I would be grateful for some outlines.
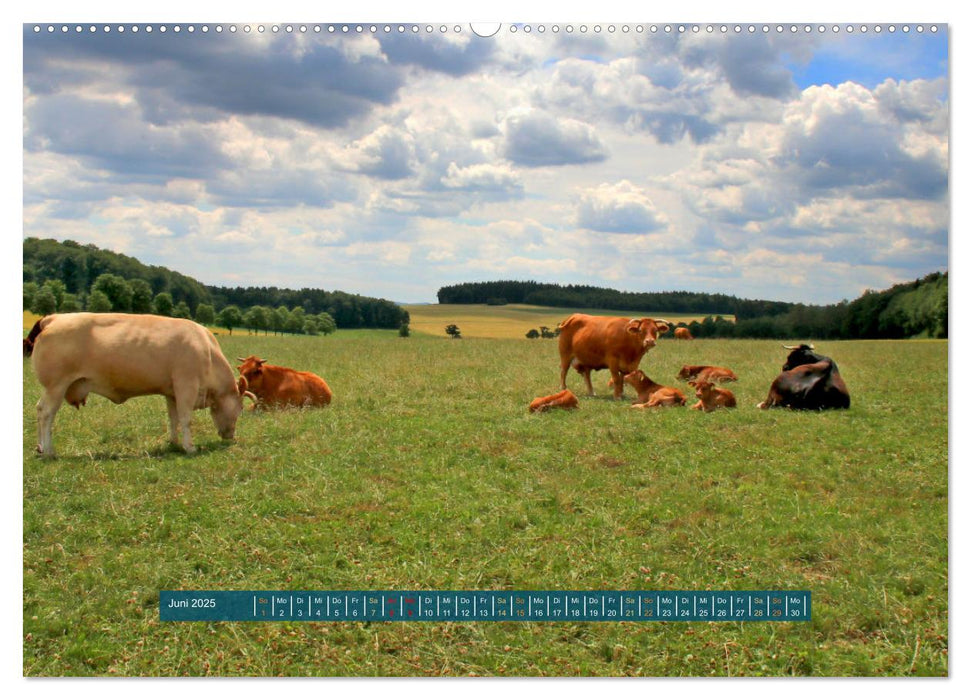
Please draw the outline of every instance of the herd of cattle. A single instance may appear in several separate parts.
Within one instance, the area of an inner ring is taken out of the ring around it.
[[[559,346],[561,392],[537,398],[528,406],[531,413],[556,408],[578,408],[578,398],[566,386],[566,377],[571,367],[583,376],[589,396],[594,394],[590,371],[609,369],[614,396],[621,399],[624,383],[631,385],[638,394],[631,408],[646,408],[686,405],[687,397],[678,389],[657,384],[638,369],[641,359],[672,326],[668,321],[648,318],[634,319],[573,314],[560,324]],[[759,408],[783,407],[812,410],[849,408],[851,399],[834,360],[816,353],[812,345],[786,346],[791,351],[781,373],[772,383],[766,400],[758,404]],[[708,412],[718,409],[735,407],[737,402],[731,391],[717,386],[716,382],[737,381],[737,376],[727,368],[708,365],[684,365],[678,376],[694,388],[698,402],[691,408]],[[690,333],[684,327],[675,330],[675,338],[691,339]]]
[[[260,406],[326,406],[333,394],[324,380],[314,374],[272,365],[257,357],[239,358],[238,379],[211,332],[190,320],[149,315],[72,313],[48,315],[38,321],[23,342],[23,354],[30,357],[43,393],[37,405],[38,453],[53,456],[53,420],[63,401],[79,409],[92,392],[119,404],[137,396],[161,395],[167,398],[171,442],[194,453],[189,424],[193,410],[208,408],[221,439],[232,440],[245,398]],[[670,322],[648,318],[634,319],[573,314],[560,324],[559,344],[561,392],[534,400],[529,407],[530,412],[579,407],[578,398],[566,388],[566,377],[571,367],[583,376],[589,396],[594,394],[589,372],[608,368],[614,397],[621,399],[625,382],[637,392],[636,408],[686,405],[687,399],[681,390],[656,384],[637,368],[642,358],[671,326]],[[759,408],[778,406],[800,409],[850,408],[849,394],[832,359],[814,353],[811,345],[788,346],[792,352]],[[685,365],[678,376],[694,388],[698,402],[693,408],[706,411],[737,405],[733,394],[714,383],[736,380],[734,372],[722,367]]]

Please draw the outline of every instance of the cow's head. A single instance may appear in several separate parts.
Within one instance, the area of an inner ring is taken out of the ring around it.
[[[685,365],[681,369],[676,378],[683,380],[687,380],[691,378],[694,374],[692,370],[691,366]]]
[[[687,383],[694,387],[696,397],[705,401],[710,395],[714,385],[712,383],[705,380],[694,380]]]
[[[627,325],[627,331],[637,337],[640,341],[642,348],[646,351],[655,346],[658,338],[669,330],[671,326],[669,322],[658,319],[644,318],[631,320]]]
[[[250,356],[246,358],[237,358],[242,364],[237,367],[241,378],[245,378],[251,391],[257,392],[262,388],[263,380],[263,366],[267,361],[256,356]]]
[[[628,384],[636,388],[645,382],[647,378],[644,372],[638,369],[624,375],[623,380]]]
[[[210,407],[211,415],[218,433],[223,440],[232,440],[235,435],[235,429],[237,421],[243,409],[243,402],[245,398],[249,398],[255,403],[257,399],[248,389],[248,385],[245,377],[240,377],[237,383],[235,392],[228,392],[221,396],[214,399]]]
[[[782,345],[786,349],[791,350],[785,363],[782,367],[783,371],[788,371],[794,368],[802,365],[811,364],[822,361],[825,358],[813,352],[814,346],[810,344],[802,344],[798,346],[794,346]]]

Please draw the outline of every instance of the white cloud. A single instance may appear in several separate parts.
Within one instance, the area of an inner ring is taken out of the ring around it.
[[[647,233],[663,230],[667,225],[667,219],[664,214],[658,211],[644,191],[626,180],[613,184],[602,184],[597,187],[583,191],[580,195],[577,211],[577,225],[595,231],[618,233]]]

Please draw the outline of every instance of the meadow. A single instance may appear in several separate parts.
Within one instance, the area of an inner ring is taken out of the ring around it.
[[[37,382],[27,360],[23,377],[24,674],[28,676],[279,676],[583,676],[942,676],[948,674],[948,410],[946,341],[847,341],[816,344],[838,362],[853,399],[849,412],[806,413],[756,410],[786,356],[778,342],[732,340],[662,341],[641,363],[651,377],[673,386],[681,364],[722,364],[736,370],[739,409],[706,414],[686,409],[636,411],[607,397],[607,372],[594,373],[597,397],[583,397],[579,374],[567,379],[582,401],[580,411],[528,414],[530,399],[559,389],[556,341],[470,337],[452,341],[440,330],[403,339],[394,331],[340,331],[328,337],[218,336],[228,359],[257,353],[271,362],[318,372],[336,395],[328,409],[250,412],[240,417],[235,444],[221,443],[206,411],[195,412],[192,431],[201,453],[190,456],[168,447],[165,399],[151,396],[116,406],[96,395],[79,411],[63,406],[55,423],[56,460],[35,457]],[[814,598],[811,623],[159,623],[158,600],[161,589],[596,589],[810,589]]]
[[[445,335],[444,328],[453,323],[459,326],[463,337],[470,338],[507,338],[523,339],[529,330],[545,326],[552,331],[575,310],[519,304],[512,304],[491,306],[483,304],[443,304],[423,305],[404,305],[410,316],[410,328],[416,332],[439,336]],[[632,317],[641,315],[634,312],[597,309],[577,309],[578,312],[599,315]],[[673,323],[697,321],[703,320],[704,314],[683,314],[673,313],[662,316]],[[734,320],[732,314],[725,314],[725,319]]]

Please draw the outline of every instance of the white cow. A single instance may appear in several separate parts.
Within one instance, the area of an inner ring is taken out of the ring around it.
[[[209,408],[220,438],[233,440],[244,396],[256,400],[242,385],[238,387],[232,370],[213,335],[205,328],[189,320],[150,315],[70,313],[49,315],[37,322],[24,342],[24,355],[31,355],[34,371],[45,391],[37,405],[38,453],[53,457],[52,425],[63,400],[80,409],[89,393],[99,394],[118,404],[136,396],[161,395],[167,398],[171,441],[178,445],[180,428],[185,452],[194,452],[190,431],[192,410]]]

